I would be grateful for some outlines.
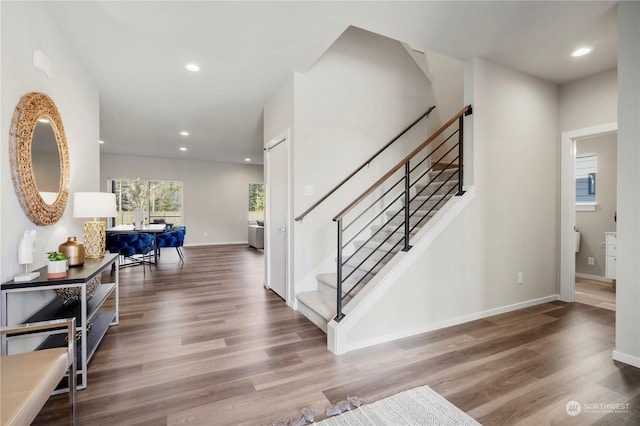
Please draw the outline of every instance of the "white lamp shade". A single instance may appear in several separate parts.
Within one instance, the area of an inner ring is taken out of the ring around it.
[[[74,195],[73,217],[80,218],[116,217],[117,210],[115,194],[111,193],[95,192],[76,192]]]

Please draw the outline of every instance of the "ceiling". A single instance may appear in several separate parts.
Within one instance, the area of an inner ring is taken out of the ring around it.
[[[615,2],[581,1],[556,2],[536,1],[509,1],[311,2],[123,1],[62,2],[52,1],[45,4],[93,77],[100,92],[100,137],[105,143],[100,147],[103,153],[125,154],[233,162],[244,162],[247,157],[255,164],[262,164],[262,107],[293,71],[304,72],[350,24],[408,43],[415,48],[428,49],[462,60],[477,56],[558,84],[574,80],[616,67],[617,57],[617,24]],[[570,51],[581,45],[592,45],[593,53],[581,58],[570,58]],[[196,73],[185,70],[185,63],[196,62],[202,69]],[[189,136],[179,136],[182,130],[189,131]]]

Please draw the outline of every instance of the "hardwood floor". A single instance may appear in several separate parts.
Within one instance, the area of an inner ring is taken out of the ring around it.
[[[611,360],[614,343],[614,312],[581,304],[549,303],[420,335],[337,356],[326,350],[325,334],[298,313],[285,306],[279,297],[263,288],[263,255],[244,246],[220,246],[216,247],[185,247],[185,265],[180,264],[174,249],[163,252],[160,264],[143,274],[140,267],[121,270],[121,325],[110,329],[89,367],[88,388],[78,393],[78,425],[209,425],[268,424],[297,416],[303,407],[315,408],[319,420],[330,403],[355,394],[368,403],[419,385],[428,385],[485,425],[536,425],[557,424],[640,425],[640,370]],[[35,423],[41,425],[67,425],[65,395],[52,397]],[[566,404],[574,399],[583,409],[577,416],[567,415]],[[618,404],[618,412],[614,412],[612,404]]]
[[[615,289],[611,283],[601,281],[582,278],[576,278],[575,289],[575,300],[576,302],[611,310],[615,311],[616,301],[616,293]]]

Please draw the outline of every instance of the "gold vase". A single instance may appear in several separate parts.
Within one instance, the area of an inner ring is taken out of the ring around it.
[[[75,236],[69,237],[67,241],[59,246],[58,251],[62,253],[68,257],[68,263],[70,267],[74,266],[78,266],[84,264],[85,260],[85,248],[83,244],[77,241]]]

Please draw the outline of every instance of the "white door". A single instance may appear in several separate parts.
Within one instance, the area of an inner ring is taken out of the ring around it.
[[[288,158],[289,144],[287,138],[279,138],[267,145],[265,158],[267,183],[265,192],[266,200],[265,232],[266,236],[265,254],[266,262],[267,286],[286,301],[288,284],[287,275],[287,261],[288,255],[287,251],[288,203],[288,177],[289,163]]]

